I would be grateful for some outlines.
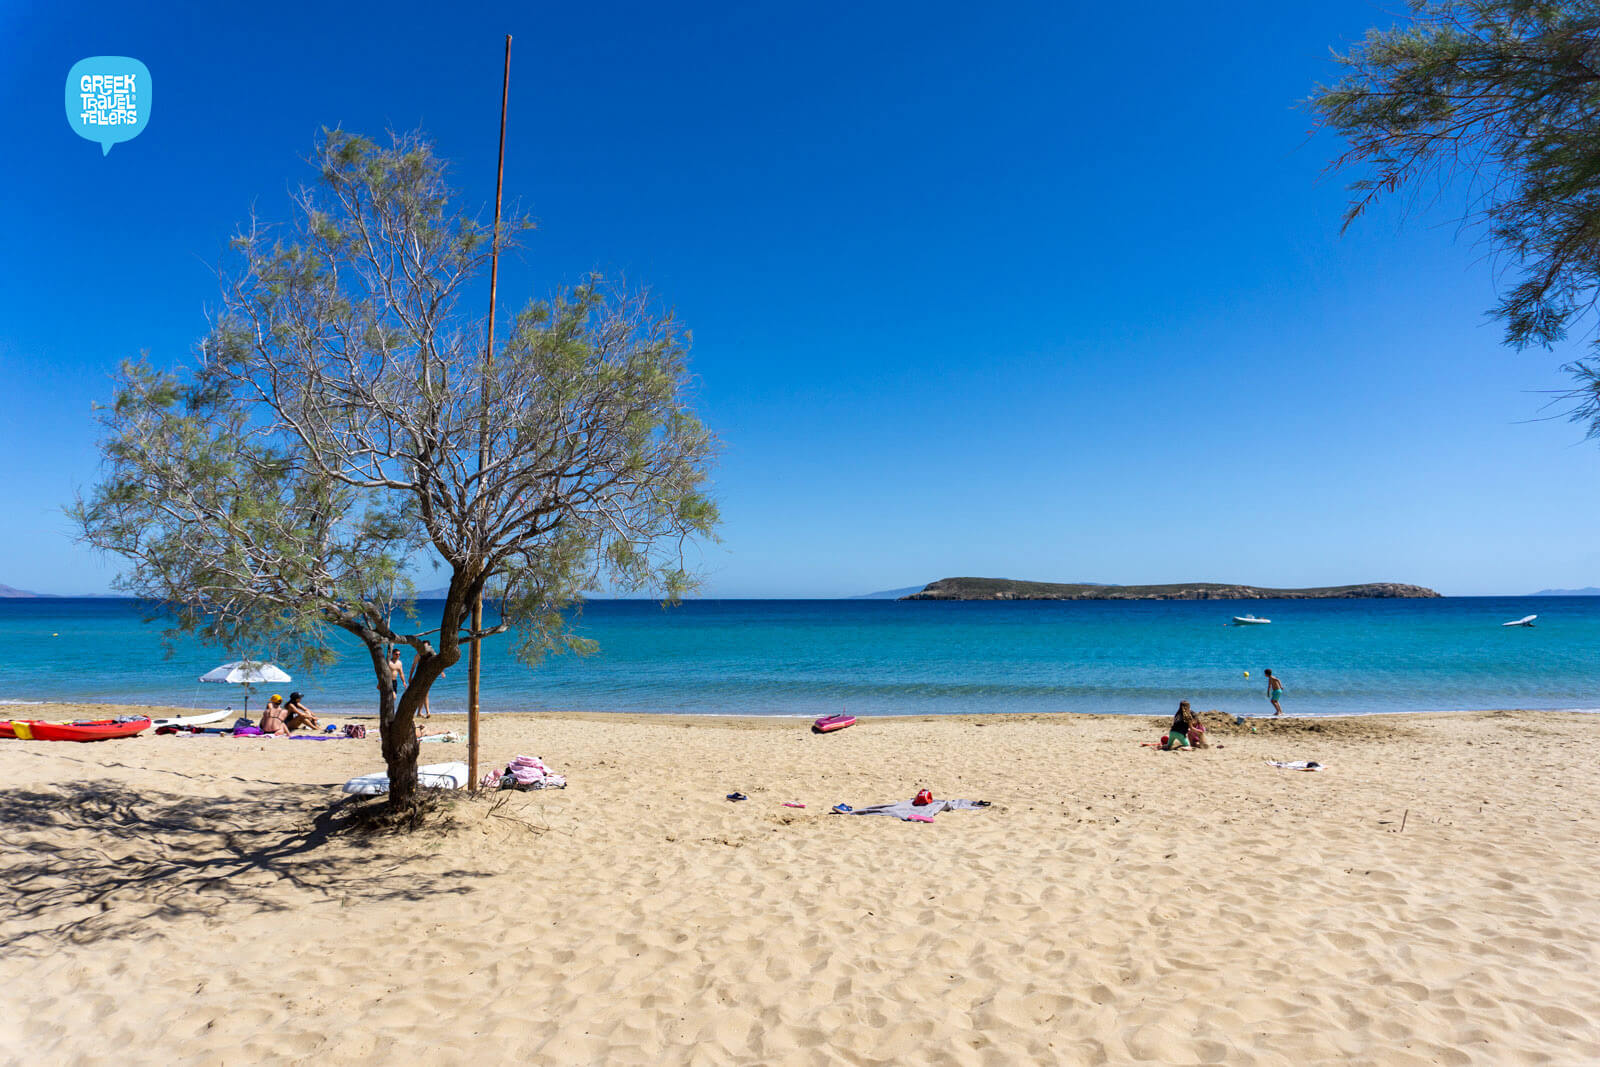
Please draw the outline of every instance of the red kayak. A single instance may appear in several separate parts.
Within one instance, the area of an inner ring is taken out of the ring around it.
[[[812,727],[814,733],[824,733],[833,732],[854,725],[857,721],[855,717],[850,715],[842,714],[827,716],[815,720]]]
[[[25,740],[90,742],[133,736],[151,727],[151,720],[146,717],[128,721],[100,720],[59,723],[25,720],[13,720],[6,724],[12,736]]]

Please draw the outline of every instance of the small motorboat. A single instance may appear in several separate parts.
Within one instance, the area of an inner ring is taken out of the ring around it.
[[[23,740],[88,742],[130,737],[150,728],[151,720],[145,717],[123,720],[94,720],[60,723],[26,720],[13,720],[8,724],[15,738]]]
[[[813,721],[812,731],[816,733],[824,733],[833,732],[854,725],[857,721],[855,717],[841,712],[841,714],[826,716]]]
[[[1272,623],[1270,619],[1256,617],[1252,614],[1248,614],[1244,616],[1234,616],[1231,624],[1240,626],[1251,625],[1263,625]]]
[[[1517,620],[1507,622],[1500,624],[1504,627],[1534,627],[1534,620],[1538,617],[1536,614],[1527,616]]]

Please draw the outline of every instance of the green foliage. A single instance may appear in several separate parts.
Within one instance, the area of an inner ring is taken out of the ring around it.
[[[1442,191],[1459,177],[1468,180],[1466,218],[1484,227],[1493,247],[1517,276],[1492,312],[1504,325],[1506,342],[1517,347],[1556,344],[1594,306],[1600,277],[1600,5],[1587,2],[1541,3],[1528,0],[1437,0],[1413,3],[1411,20],[1386,30],[1371,30],[1362,42],[1337,58],[1347,72],[1335,85],[1320,87],[1311,100],[1324,125],[1350,142],[1334,166],[1361,166],[1368,172],[1350,186],[1356,195],[1346,215],[1346,227],[1383,194],[1435,185]],[[1600,409],[1587,362],[1569,366],[1579,379],[1581,409],[1574,415],[1600,434]]]
[[[516,311],[504,342],[485,360],[483,320],[461,306],[475,303],[496,235],[454,207],[442,165],[419,136],[400,137],[388,148],[340,131],[327,131],[314,160],[322,182],[298,194],[300,213],[286,241],[254,221],[231,244],[238,257],[196,367],[160,373],[143,360],[124,366],[114,403],[102,411],[105,478],[71,510],[88,542],[131,560],[122,588],[176,610],[179,627],[239,650],[289,649],[311,662],[328,662],[327,625],[348,629],[367,645],[384,707],[386,758],[415,763],[409,715],[465,645],[514,628],[517,654],[529,662],[551,651],[590,652],[592,643],[568,634],[563,612],[589,587],[656,588],[671,602],[693,584],[684,553],[691,540],[712,537],[718,514],[706,487],[715,442],[690,407],[687,334],[643,296],[609,288],[597,277]],[[408,629],[400,620],[412,595],[406,567],[425,554],[450,572],[449,596],[433,629]],[[380,646],[405,643],[421,654],[397,709],[391,709]],[[496,598],[498,618],[472,631],[467,608],[485,590]],[[499,234],[499,246],[530,224],[514,219]]]

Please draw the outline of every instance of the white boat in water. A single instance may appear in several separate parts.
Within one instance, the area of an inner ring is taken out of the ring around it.
[[[1259,625],[1270,624],[1272,620],[1265,618],[1259,618],[1251,615],[1233,617],[1233,625]]]
[[[1505,627],[1534,627],[1534,620],[1539,616],[1535,615],[1530,615],[1520,619],[1503,623],[1501,625]]]

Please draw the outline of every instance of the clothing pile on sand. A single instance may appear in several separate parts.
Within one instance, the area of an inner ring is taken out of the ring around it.
[[[479,786],[488,789],[501,789],[534,790],[553,788],[566,788],[567,782],[566,777],[553,773],[539,757],[518,755],[503,770],[486,772]]]

